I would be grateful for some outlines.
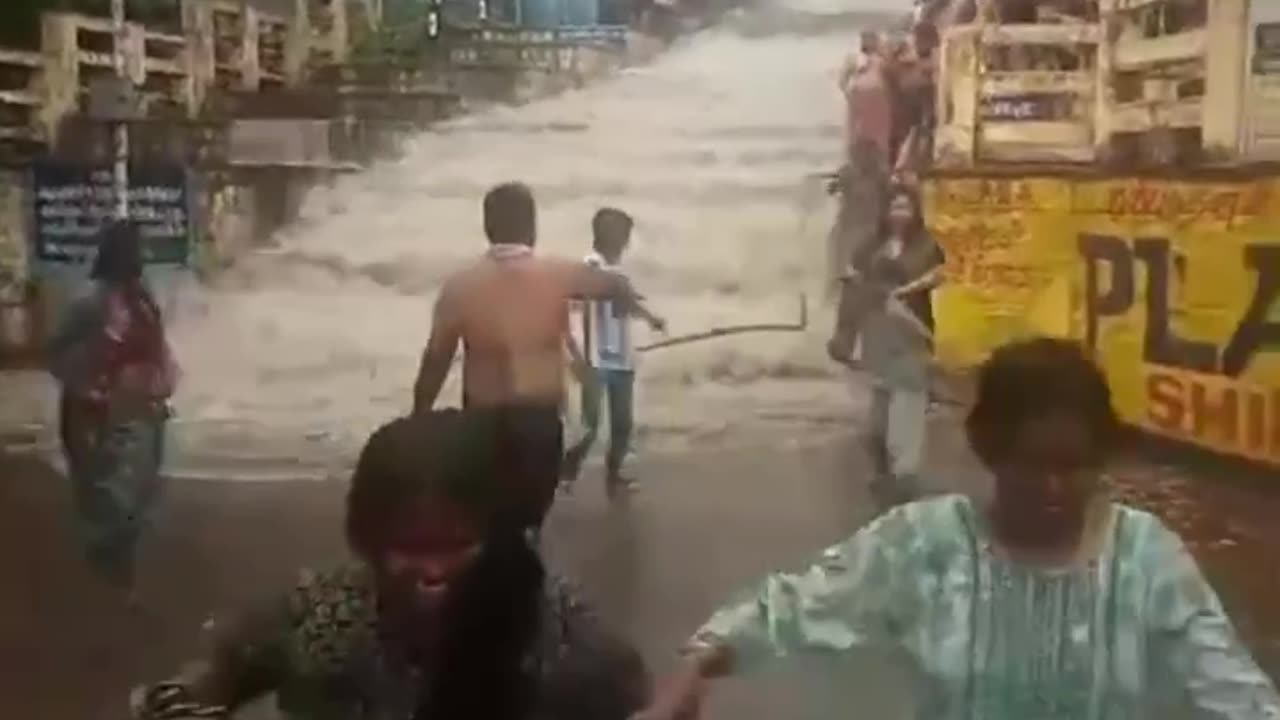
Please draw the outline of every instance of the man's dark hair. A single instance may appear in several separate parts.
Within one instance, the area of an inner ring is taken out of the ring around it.
[[[596,212],[592,221],[593,243],[593,249],[600,253],[619,252],[625,244],[634,226],[634,220],[627,212],[611,207],[605,207]]]
[[[533,245],[536,239],[536,204],[531,190],[527,185],[517,182],[509,182],[494,187],[486,195],[483,202],[484,226],[485,232],[491,244],[512,244]]]
[[[346,532],[350,548],[367,560],[373,560],[386,549],[386,533],[397,512],[420,498],[440,498],[454,502],[484,522],[490,521],[500,499],[499,486],[501,478],[498,425],[494,413],[481,410],[444,410],[391,421],[374,432],[362,450],[350,483],[346,511]]]
[[[976,401],[965,423],[971,448],[989,466],[1005,458],[1020,429],[1031,419],[1053,413],[1066,413],[1076,416],[1089,427],[1100,460],[1115,448],[1121,433],[1120,424],[1111,402],[1111,393],[1105,376],[1074,341],[1041,338],[1012,343],[997,349],[982,366],[978,376]]]
[[[103,227],[99,234],[98,249],[90,274],[92,279],[113,284],[125,284],[139,279],[143,276],[144,263],[139,234],[137,227],[133,222],[124,220],[115,220]]]

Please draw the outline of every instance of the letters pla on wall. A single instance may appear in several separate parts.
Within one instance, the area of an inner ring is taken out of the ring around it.
[[[1006,181],[980,177],[930,180],[926,192],[928,224],[948,254],[947,282],[935,297],[938,357],[946,365],[970,367],[1001,344],[1036,333],[1065,333],[1089,346],[1109,377],[1118,411],[1127,422],[1153,432],[1225,453],[1280,465],[1280,204],[1270,201],[1280,193],[1280,178],[1201,183],[1135,179],[1099,180],[1035,177]],[[995,264],[1018,265],[1021,282],[984,270]]]

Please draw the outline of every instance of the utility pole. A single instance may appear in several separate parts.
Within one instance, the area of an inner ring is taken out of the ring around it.
[[[118,219],[127,220],[129,216],[128,190],[129,186],[129,126],[127,120],[122,118],[116,121],[114,128],[114,187],[116,203],[116,214]],[[111,0],[111,13],[114,33],[113,52],[114,68],[122,89],[131,83],[128,73],[126,53],[128,34],[126,23],[125,0]]]

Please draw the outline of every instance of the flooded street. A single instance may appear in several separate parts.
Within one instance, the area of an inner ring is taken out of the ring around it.
[[[590,249],[590,217],[601,205],[618,205],[638,218],[636,246],[629,260],[635,281],[677,336],[731,323],[797,323],[801,293],[819,305],[830,203],[812,174],[831,169],[838,155],[840,107],[834,76],[854,32],[747,37],[728,28],[698,35],[649,66],[635,68],[593,87],[522,107],[500,109],[456,120],[408,142],[403,158],[312,192],[302,220],[279,237],[279,246],[248,257],[216,287],[185,295],[174,313],[174,340],[187,376],[177,402],[174,466],[233,460],[252,467],[282,456],[322,464],[342,461],[377,422],[407,409],[417,361],[429,330],[430,308],[442,278],[484,250],[479,199],[491,185],[514,178],[530,183],[540,204],[540,252],[580,258]],[[777,422],[804,427],[847,415],[847,394],[822,353],[818,328],[809,333],[748,335],[656,352],[646,357],[640,377],[641,447],[690,443],[757,430]],[[458,398],[456,372],[444,396],[450,403]]]
[[[0,377],[0,543],[0,574],[14,590],[0,595],[0,705],[8,718],[119,720],[130,686],[163,677],[204,648],[199,628],[210,618],[251,606],[294,582],[298,568],[329,568],[347,555],[343,526],[349,462],[372,428],[407,409],[436,294],[444,278],[485,250],[480,198],[493,184],[518,179],[532,186],[540,207],[539,252],[577,259],[589,252],[591,215],[604,204],[621,207],[639,222],[628,269],[674,337],[727,325],[796,322],[807,297],[809,327],[803,332],[740,335],[647,353],[638,374],[636,472],[642,489],[630,503],[607,503],[598,467],[589,467],[575,493],[557,500],[543,539],[551,566],[576,581],[604,618],[631,637],[658,675],[672,667],[677,649],[714,608],[766,571],[800,566],[880,512],[868,488],[873,472],[863,444],[870,395],[864,377],[848,378],[823,352],[831,320],[825,300],[826,234],[834,208],[817,174],[833,169],[839,153],[843,109],[834,76],[858,29],[777,31],[754,15],[689,38],[654,62],[583,89],[519,107],[498,108],[450,121],[407,141],[401,156],[312,191],[297,222],[207,286],[180,287],[167,314],[182,377],[165,471],[172,481],[140,557],[144,613],[115,607],[85,567],[76,542],[71,484],[58,473],[52,384],[42,372]],[[1280,571],[1269,555],[1280,542],[1276,472],[1172,455],[1143,446],[1109,468],[1108,483],[1117,500],[1156,513],[1183,537],[1225,603],[1245,642],[1272,677],[1280,676]],[[705,715],[709,720],[906,719],[915,700],[902,667],[859,654],[836,683],[803,664],[724,682]],[[930,412],[922,490],[985,497],[989,476],[967,446],[963,406],[944,404]],[[461,379],[455,369],[440,404],[457,404]],[[848,0],[852,5],[901,7],[907,0]],[[660,338],[637,324],[640,343]]]

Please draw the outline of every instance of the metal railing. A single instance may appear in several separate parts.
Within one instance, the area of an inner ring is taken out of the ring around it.
[[[935,161],[941,165],[1004,162],[1087,164],[1114,157],[1133,140],[1145,159],[1163,163],[1186,159],[1190,153],[1207,160],[1239,160],[1248,156],[1248,132],[1259,125],[1251,117],[1280,116],[1280,83],[1256,83],[1252,93],[1246,91],[1248,0],[1099,0],[1101,22],[1023,25],[974,24],[946,29],[943,35]],[[1273,145],[1280,157],[1280,130]],[[1171,136],[1181,147],[1168,151]]]
[[[1097,103],[1097,72],[1100,32],[1098,25],[975,25],[950,28],[944,33],[938,115],[940,123],[935,143],[935,158],[941,165],[979,162],[1054,162],[1083,163],[1095,160],[1094,115]]]

